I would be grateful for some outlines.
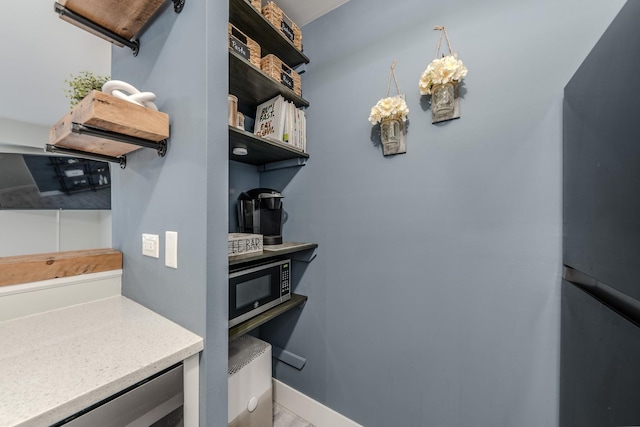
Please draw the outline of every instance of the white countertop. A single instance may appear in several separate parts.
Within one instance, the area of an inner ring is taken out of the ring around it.
[[[137,303],[122,296],[118,296],[11,320],[0,323],[0,426],[46,426],[59,421],[201,351],[204,347],[202,338]]]

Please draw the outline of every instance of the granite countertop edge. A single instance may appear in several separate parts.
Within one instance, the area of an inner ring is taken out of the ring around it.
[[[52,422],[58,422],[86,408],[102,401],[117,393],[134,385],[145,379],[158,373],[180,362],[202,350],[202,346],[193,345],[160,360],[153,364],[145,366],[130,374],[108,383],[97,389],[92,390],[86,394],[53,409],[52,410],[17,425],[16,427],[30,427],[35,425],[50,426]]]
[[[47,426],[56,423],[202,351],[205,343],[201,337],[124,296],[116,296],[21,318],[0,322],[0,343],[4,340],[13,344],[10,350],[0,354],[0,362],[3,366],[0,377],[0,427]]]

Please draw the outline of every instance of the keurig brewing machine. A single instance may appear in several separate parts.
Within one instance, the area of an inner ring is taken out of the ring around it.
[[[284,196],[279,192],[275,190],[267,188],[256,188],[240,194],[237,201],[238,218],[239,232],[244,233],[263,234],[263,245],[277,245],[282,243],[281,228],[282,230],[282,199]]]

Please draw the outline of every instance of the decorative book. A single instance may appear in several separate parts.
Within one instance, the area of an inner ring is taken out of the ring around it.
[[[286,103],[284,99],[281,95],[279,95],[257,106],[254,133],[257,136],[276,141],[281,142],[283,141],[284,130],[286,110]]]

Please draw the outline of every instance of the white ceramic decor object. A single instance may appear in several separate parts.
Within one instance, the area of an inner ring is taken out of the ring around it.
[[[155,92],[141,92],[132,85],[126,82],[118,80],[109,80],[102,87],[103,92],[132,103],[157,111],[158,109],[154,102],[156,98]]]

